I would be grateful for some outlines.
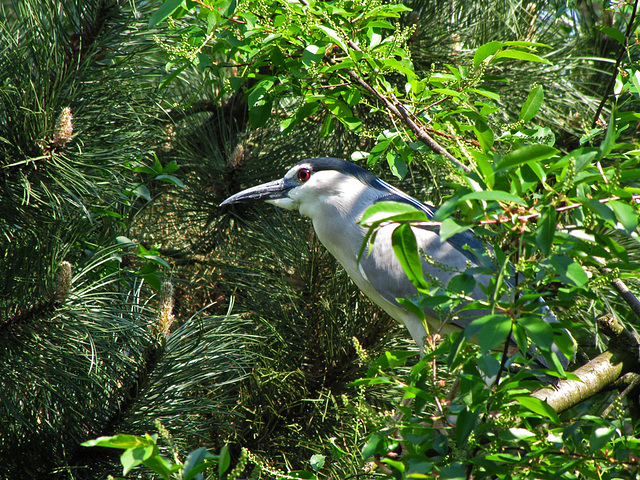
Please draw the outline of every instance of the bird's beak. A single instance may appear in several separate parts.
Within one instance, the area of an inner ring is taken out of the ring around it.
[[[235,194],[223,201],[220,206],[230,205],[235,203],[248,202],[260,200],[264,201],[281,199],[287,197],[290,190],[296,186],[295,183],[287,179],[278,180],[252,187]]]

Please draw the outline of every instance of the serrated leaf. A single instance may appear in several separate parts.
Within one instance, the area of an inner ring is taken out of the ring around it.
[[[534,118],[541,106],[543,102],[544,98],[544,91],[542,85],[537,85],[528,95],[527,99],[523,105],[519,116],[519,120],[522,121],[527,122]]]

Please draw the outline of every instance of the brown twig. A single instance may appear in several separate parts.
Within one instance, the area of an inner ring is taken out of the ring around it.
[[[409,113],[399,101],[392,102],[390,99],[383,95],[365,81],[358,73],[351,69],[345,69],[346,73],[353,79],[355,83],[363,88],[373,96],[383,103],[386,109],[397,118],[403,122],[416,136],[420,140],[435,152],[443,156],[465,173],[470,173],[471,169],[462,163],[457,159],[438,143],[421,127],[414,122]],[[336,65],[339,63],[332,58],[325,56],[325,60],[332,65]]]
[[[635,0],[631,16],[627,26],[627,30],[624,37],[625,39],[624,43],[617,58],[615,66],[609,82],[606,88],[602,99],[596,111],[592,124],[592,128],[595,128],[600,117],[602,111],[612,89],[614,85],[624,54],[627,50],[628,46],[628,40],[633,31],[638,4],[639,0]]]
[[[538,212],[525,215],[520,215],[516,217],[507,215],[503,215],[498,218],[492,219],[487,219],[477,222],[477,225],[492,225],[512,222],[516,220],[522,223],[526,223],[531,220],[538,218],[542,214]],[[439,227],[443,223],[439,221],[427,221],[425,222],[408,222],[417,226],[426,227]],[[584,205],[580,203],[575,203],[556,208],[556,212],[561,213],[570,210],[582,207]],[[620,200],[620,197],[614,196],[609,198],[599,199],[598,202],[603,203]],[[640,195],[635,194],[631,196],[631,200],[636,202],[640,201]],[[400,223],[407,223],[405,222],[397,222]]]

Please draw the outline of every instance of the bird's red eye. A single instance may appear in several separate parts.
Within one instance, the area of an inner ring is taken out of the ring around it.
[[[306,168],[303,168],[298,171],[298,178],[301,182],[305,182],[310,179],[311,175],[311,174],[310,170]]]

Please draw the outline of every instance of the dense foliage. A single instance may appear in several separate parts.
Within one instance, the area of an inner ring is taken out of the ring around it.
[[[162,4],[106,0],[63,2],[2,2],[0,63],[1,273],[0,399],[5,417],[0,432],[6,474],[11,477],[100,478],[110,474],[144,475],[141,463],[165,478],[344,478],[636,478],[639,472],[638,407],[637,291],[640,87],[637,2],[447,2],[166,0]],[[379,205],[398,225],[396,250],[420,293],[406,307],[437,306],[445,315],[474,288],[473,278],[461,272],[448,286],[424,280],[409,225],[419,221],[447,236],[470,229],[493,246],[494,279],[481,306],[492,314],[477,319],[466,333],[442,339],[433,334],[422,359],[401,329],[367,302],[310,233],[308,223],[270,208],[218,209],[220,201],[240,188],[280,176],[284,168],[305,157],[329,155],[356,160],[423,200],[441,205],[433,219],[394,205]],[[544,372],[521,356],[510,367],[504,341],[511,335],[523,352],[533,343],[551,364]],[[564,327],[579,341],[577,356],[568,374],[549,352],[554,339],[569,357],[575,346],[561,340]],[[560,319],[551,326],[531,312],[541,297]],[[562,380],[555,391],[542,389],[540,374]],[[88,446],[125,449],[121,466],[111,453]],[[506,282],[513,267],[519,274],[516,285]]]

